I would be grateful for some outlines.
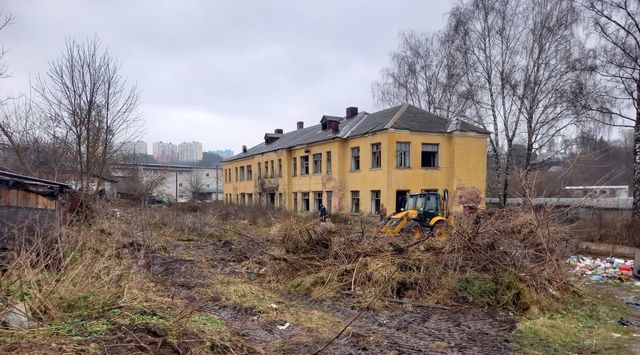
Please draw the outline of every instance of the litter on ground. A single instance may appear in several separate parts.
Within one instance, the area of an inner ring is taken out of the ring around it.
[[[640,282],[635,282],[633,273],[634,267],[634,261],[629,259],[624,259],[611,257],[605,258],[594,258],[582,255],[575,255],[570,257],[567,261],[570,265],[574,267],[574,272],[587,277],[596,282],[612,281],[629,282],[635,286],[640,286]]]

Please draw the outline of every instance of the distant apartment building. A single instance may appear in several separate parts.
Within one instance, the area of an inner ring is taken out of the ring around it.
[[[166,163],[176,161],[178,157],[178,150],[177,146],[171,143],[165,143],[161,141],[153,143],[153,156],[157,162],[162,163]]]
[[[165,197],[172,201],[180,202],[195,201],[203,201],[222,200],[223,184],[223,180],[221,168],[209,167],[199,167],[179,165],[151,164],[119,164],[113,167],[113,176],[122,182],[124,180],[123,186],[126,186],[126,180],[135,178],[137,176],[142,176],[143,180],[148,181],[155,179],[157,182],[157,186],[151,194]],[[121,194],[132,193],[123,188]]]
[[[143,141],[137,141],[135,142],[125,142],[123,146],[123,151],[124,149],[125,154],[135,154],[146,155],[148,154],[147,143]]]
[[[201,160],[203,156],[203,152],[202,143],[193,141],[194,142],[185,142],[178,145],[178,160],[181,162],[197,162]]]
[[[213,152],[224,158],[229,158],[233,157],[234,153],[232,150],[217,150]]]

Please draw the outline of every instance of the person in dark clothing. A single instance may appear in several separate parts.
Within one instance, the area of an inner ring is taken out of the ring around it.
[[[321,203],[320,202],[319,209],[319,214],[322,222],[325,222],[327,217],[327,210],[323,204]]]

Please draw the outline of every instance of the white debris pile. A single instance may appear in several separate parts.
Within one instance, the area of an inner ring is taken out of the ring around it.
[[[634,281],[633,271],[634,261],[632,260],[611,257],[605,258],[596,258],[580,255],[575,255],[568,258],[567,262],[574,267],[574,272],[591,278],[591,280],[598,282],[607,281]],[[635,285],[640,286],[640,282],[635,282]]]

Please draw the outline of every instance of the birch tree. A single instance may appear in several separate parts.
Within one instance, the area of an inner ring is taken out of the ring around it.
[[[594,51],[593,64],[588,69],[599,78],[602,85],[595,90],[584,89],[585,94],[581,96],[583,107],[594,113],[593,120],[614,126],[632,128],[634,133],[633,168],[633,215],[635,219],[640,219],[640,2],[636,0],[586,0],[580,2],[590,17],[593,32],[597,35],[599,47]]]

